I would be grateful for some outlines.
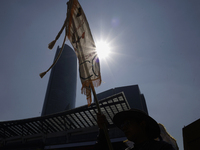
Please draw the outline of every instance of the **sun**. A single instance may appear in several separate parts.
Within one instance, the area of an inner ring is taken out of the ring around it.
[[[104,41],[100,41],[96,43],[96,48],[98,55],[99,58],[105,58],[109,56],[110,52],[110,47],[108,43]]]

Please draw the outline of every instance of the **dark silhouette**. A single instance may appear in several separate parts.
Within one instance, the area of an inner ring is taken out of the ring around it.
[[[127,142],[116,143],[118,144],[113,144],[113,149],[116,150],[131,150],[129,149],[136,150],[174,150],[174,148],[170,144],[165,142],[161,140],[154,140],[159,138],[160,134],[160,129],[157,122],[152,118],[142,111],[134,109],[131,109],[127,111],[123,111],[118,113],[114,116],[113,121],[116,126],[123,131],[128,140],[125,141]],[[106,124],[106,117],[103,115],[98,114],[97,117],[97,122],[100,129],[96,144],[94,149],[97,150],[108,150],[108,146],[105,138],[104,133],[102,130],[103,126],[103,124]]]

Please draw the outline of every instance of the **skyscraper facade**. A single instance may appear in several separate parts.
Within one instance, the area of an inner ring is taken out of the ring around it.
[[[56,113],[75,108],[76,91],[77,81],[77,60],[76,55],[72,48],[67,45],[65,45],[62,53],[58,61],[51,71],[48,84],[42,111],[42,116]],[[56,58],[60,50],[59,45],[58,47],[54,59]]]

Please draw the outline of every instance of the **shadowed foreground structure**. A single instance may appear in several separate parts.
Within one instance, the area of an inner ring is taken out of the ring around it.
[[[93,102],[89,108],[87,105],[73,109],[53,114],[40,117],[33,118],[21,120],[0,122],[0,148],[5,149],[21,150],[26,149],[34,150],[37,149],[66,149],[70,150],[87,149],[92,149],[96,141],[98,130],[96,119],[97,110],[96,106]],[[135,86],[121,87],[124,92],[119,92],[119,90],[112,89],[107,92],[115,90],[114,95],[110,95],[108,98],[103,98],[103,95],[106,96],[106,91],[98,95],[104,99],[99,101],[101,108],[102,113],[104,113],[108,121],[109,135],[110,139],[113,144],[117,144],[122,141],[126,139],[124,133],[116,127],[113,123],[113,116],[117,113],[131,108],[131,105],[128,104],[133,101],[138,102],[141,106],[141,108],[146,108],[145,100],[143,95],[139,91],[138,85],[133,85]],[[128,98],[130,95],[134,95],[135,99],[126,99],[126,94]],[[128,96],[127,92],[128,90],[131,94]],[[135,91],[131,91],[130,89],[135,89]],[[145,103],[144,107],[142,105]]]
[[[188,125],[183,128],[183,138],[184,146],[184,150],[199,150],[200,148],[200,119],[199,119],[194,122]]]

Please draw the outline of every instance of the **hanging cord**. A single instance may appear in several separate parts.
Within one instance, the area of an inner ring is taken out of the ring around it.
[[[65,27],[65,32],[66,30],[64,40],[62,46],[62,48],[61,48],[59,53],[52,65],[49,67],[49,69],[44,72],[40,73],[40,75],[41,79],[52,67],[56,64],[61,55],[65,44],[67,34],[67,30]],[[58,37],[57,35],[56,39]],[[52,43],[51,41],[50,45]],[[61,33],[60,31],[59,34]],[[64,26],[64,25],[63,24],[63,26]],[[64,30],[64,27],[63,28]],[[62,29],[61,28],[61,30],[62,30]],[[54,42],[54,44],[55,44],[55,43]]]
[[[66,18],[64,23],[61,29],[55,39],[56,40],[54,40],[50,43],[48,44],[48,48],[51,49],[53,48],[56,42],[60,36],[67,24],[67,18]]]

